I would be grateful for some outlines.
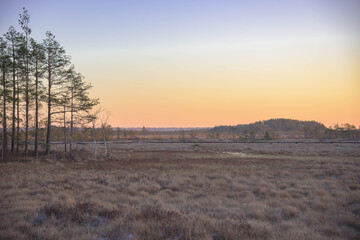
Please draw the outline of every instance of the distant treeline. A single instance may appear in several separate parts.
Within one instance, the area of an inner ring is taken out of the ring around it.
[[[304,121],[288,119],[280,119],[272,119],[264,121],[260,121],[249,124],[241,124],[233,126],[216,126],[208,131],[210,135],[215,138],[224,135],[231,135],[234,140],[261,139],[269,140],[273,139],[296,138],[313,139],[346,140],[360,140],[360,129],[357,129],[354,125],[348,124],[337,124],[328,128],[324,124],[314,121]]]
[[[218,126],[210,128],[176,129],[172,131],[165,131],[143,127],[134,129],[114,128],[107,124],[100,127],[86,126],[74,128],[73,135],[73,140],[78,142],[85,141],[100,141],[139,140],[167,140],[182,141],[205,140],[226,140],[241,141],[264,140],[301,139],[348,141],[356,141],[360,140],[360,130],[350,124],[337,124],[328,128],[324,124],[314,121],[303,121],[287,119],[269,119],[271,120],[261,121],[249,124],[244,124],[233,126]],[[64,131],[62,127],[53,127],[54,134],[53,141],[57,141],[61,142],[65,140],[62,133]],[[42,137],[45,137],[45,129],[41,129],[40,133]]]

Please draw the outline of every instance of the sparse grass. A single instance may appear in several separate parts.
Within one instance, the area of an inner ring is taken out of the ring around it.
[[[73,161],[65,160],[58,155],[50,159],[28,160],[24,161],[18,160],[0,164],[0,239],[194,239],[360,239],[360,158],[358,145],[329,147],[327,155],[320,149],[311,145],[296,147],[283,152],[284,146],[270,145],[250,146],[238,145],[241,151],[232,146],[222,145],[215,146],[178,144],[178,149],[165,150],[166,146],[135,145],[131,146],[127,145],[111,145],[110,150],[111,155],[108,159],[94,158],[87,149],[79,150]]]

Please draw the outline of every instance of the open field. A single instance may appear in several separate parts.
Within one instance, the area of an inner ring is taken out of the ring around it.
[[[98,151],[99,157],[93,158],[91,145],[78,145],[74,161],[63,160],[59,154],[50,159],[43,158],[36,160],[21,158],[14,162],[0,163],[0,239],[149,239],[352,239],[360,239],[360,144],[313,144],[249,143],[239,144],[222,143],[214,144],[206,143],[149,144],[134,143],[132,144],[109,144],[110,156],[106,159],[102,159],[102,145]]]

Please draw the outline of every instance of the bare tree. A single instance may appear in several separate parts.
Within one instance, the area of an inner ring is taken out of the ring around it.
[[[92,134],[94,145],[94,157],[96,157],[97,153],[97,144],[96,135],[97,121],[99,120],[99,116],[102,111],[103,111],[102,108],[99,107],[93,111],[91,115],[89,115],[89,119],[92,125]]]
[[[101,123],[101,129],[103,137],[104,143],[104,156],[107,157],[108,155],[108,148],[107,144],[108,136],[108,131],[107,131],[110,126],[109,126],[108,122],[110,115],[111,114],[107,111],[106,110],[101,118],[100,117]]]

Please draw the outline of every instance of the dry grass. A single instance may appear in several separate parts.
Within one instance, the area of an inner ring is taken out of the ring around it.
[[[198,239],[360,239],[360,161],[358,145],[344,146],[345,150],[338,146],[328,149],[329,155],[311,145],[299,147],[295,152],[281,152],[284,146],[247,146],[247,150],[240,152],[233,152],[231,146],[181,145],[177,149],[164,151],[164,145],[146,146],[112,145],[110,159],[93,159],[90,153],[84,150],[79,151],[75,161],[67,161],[59,159],[46,159],[9,162],[0,164],[0,239],[7,239]]]

